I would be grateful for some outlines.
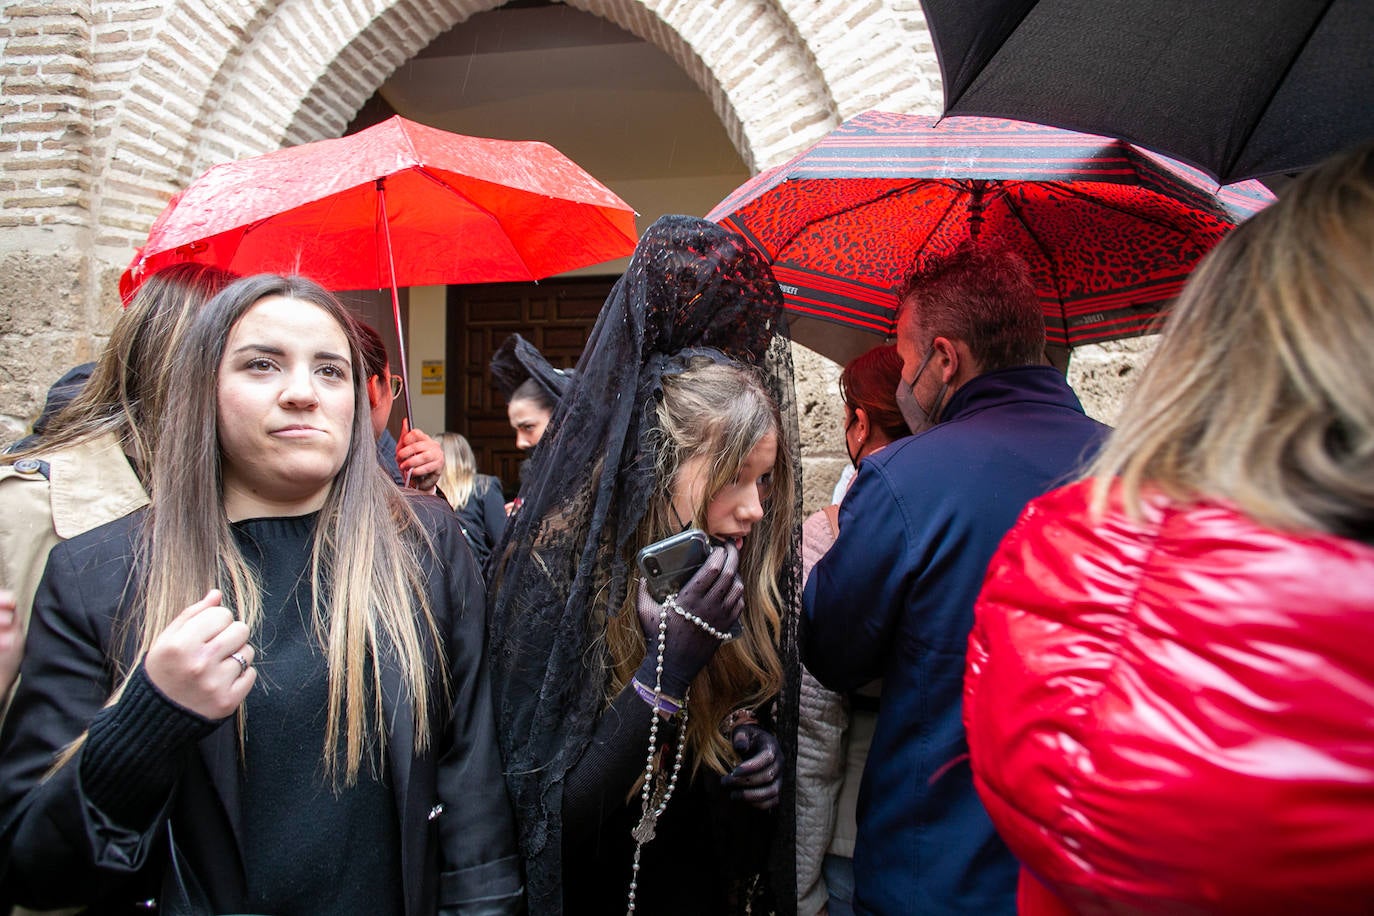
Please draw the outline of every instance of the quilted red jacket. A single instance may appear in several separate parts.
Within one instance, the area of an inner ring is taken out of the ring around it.
[[[1081,482],[1031,502],[994,557],[979,600],[969,646],[964,711],[975,784],[999,832],[1022,862],[1021,913],[1202,914],[1374,914],[1374,547],[1328,535],[1278,533],[1218,504],[1178,506],[1154,497],[1139,524],[1115,509],[1096,521],[1087,512],[1091,485]]]

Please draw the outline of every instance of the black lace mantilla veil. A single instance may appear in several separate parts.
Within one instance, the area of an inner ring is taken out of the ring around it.
[[[504,341],[490,360],[490,370],[494,380],[508,400],[521,384],[531,377],[546,392],[552,402],[557,403],[572,383],[573,375],[566,370],[554,368],[537,348],[519,334],[513,334]]]
[[[645,230],[625,274],[611,290],[577,367],[576,380],[565,393],[520,489],[522,502],[490,568],[491,662],[501,748],[520,828],[531,914],[561,912],[561,809],[564,777],[584,752],[605,701],[606,666],[603,634],[607,617],[619,612],[633,579],[625,555],[649,503],[654,481],[655,406],[664,376],[682,371],[693,356],[735,360],[761,370],[784,418],[780,443],[799,456],[791,354],[777,285],[765,260],[739,236],[708,221],[667,215]],[[795,908],[793,765],[795,760],[798,659],[795,612],[800,600],[799,536],[794,530],[789,561],[778,584],[785,601],[780,649],[787,682],[774,711],[787,766],[771,877],[780,906]],[[771,497],[792,499],[800,521],[800,480],[794,492]]]

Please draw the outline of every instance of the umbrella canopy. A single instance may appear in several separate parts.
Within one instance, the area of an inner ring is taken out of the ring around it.
[[[1363,0],[1038,0],[921,0],[943,74],[946,114],[1008,117],[1124,138],[1197,166],[1224,183],[1305,169],[1335,152],[1374,135],[1374,3]]]
[[[895,332],[896,287],[917,261],[947,253],[970,238],[1002,240],[1027,260],[1044,308],[1049,343],[1065,347],[1147,333],[1168,301],[1175,297],[1194,264],[1236,223],[1274,199],[1255,181],[1218,189],[1198,171],[1117,140],[1020,122],[979,118],[935,119],[873,111],[852,118],[789,162],[758,175],[732,193],[707,216],[742,233],[769,258],[794,320],[794,339],[840,361],[880,341],[836,332],[838,326],[885,337]]]
[[[243,274],[262,272],[304,273],[332,290],[457,283],[532,280],[630,254],[636,241],[633,209],[550,145],[463,136],[394,117],[380,124],[343,138],[314,142],[212,167],[173,199],[153,224],[146,242],[121,280],[121,291],[131,293],[144,276],[165,265],[185,261],[212,264]]]

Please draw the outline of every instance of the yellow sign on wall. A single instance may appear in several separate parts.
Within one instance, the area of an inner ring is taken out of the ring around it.
[[[445,393],[444,376],[444,360],[424,360],[422,362],[421,393],[425,395],[437,394],[441,395]]]

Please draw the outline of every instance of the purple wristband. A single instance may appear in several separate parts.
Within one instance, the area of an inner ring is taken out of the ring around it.
[[[633,687],[639,697],[659,712],[665,713],[670,716],[680,713],[684,705],[683,701],[660,692],[656,692],[643,684],[635,677],[632,681]]]

